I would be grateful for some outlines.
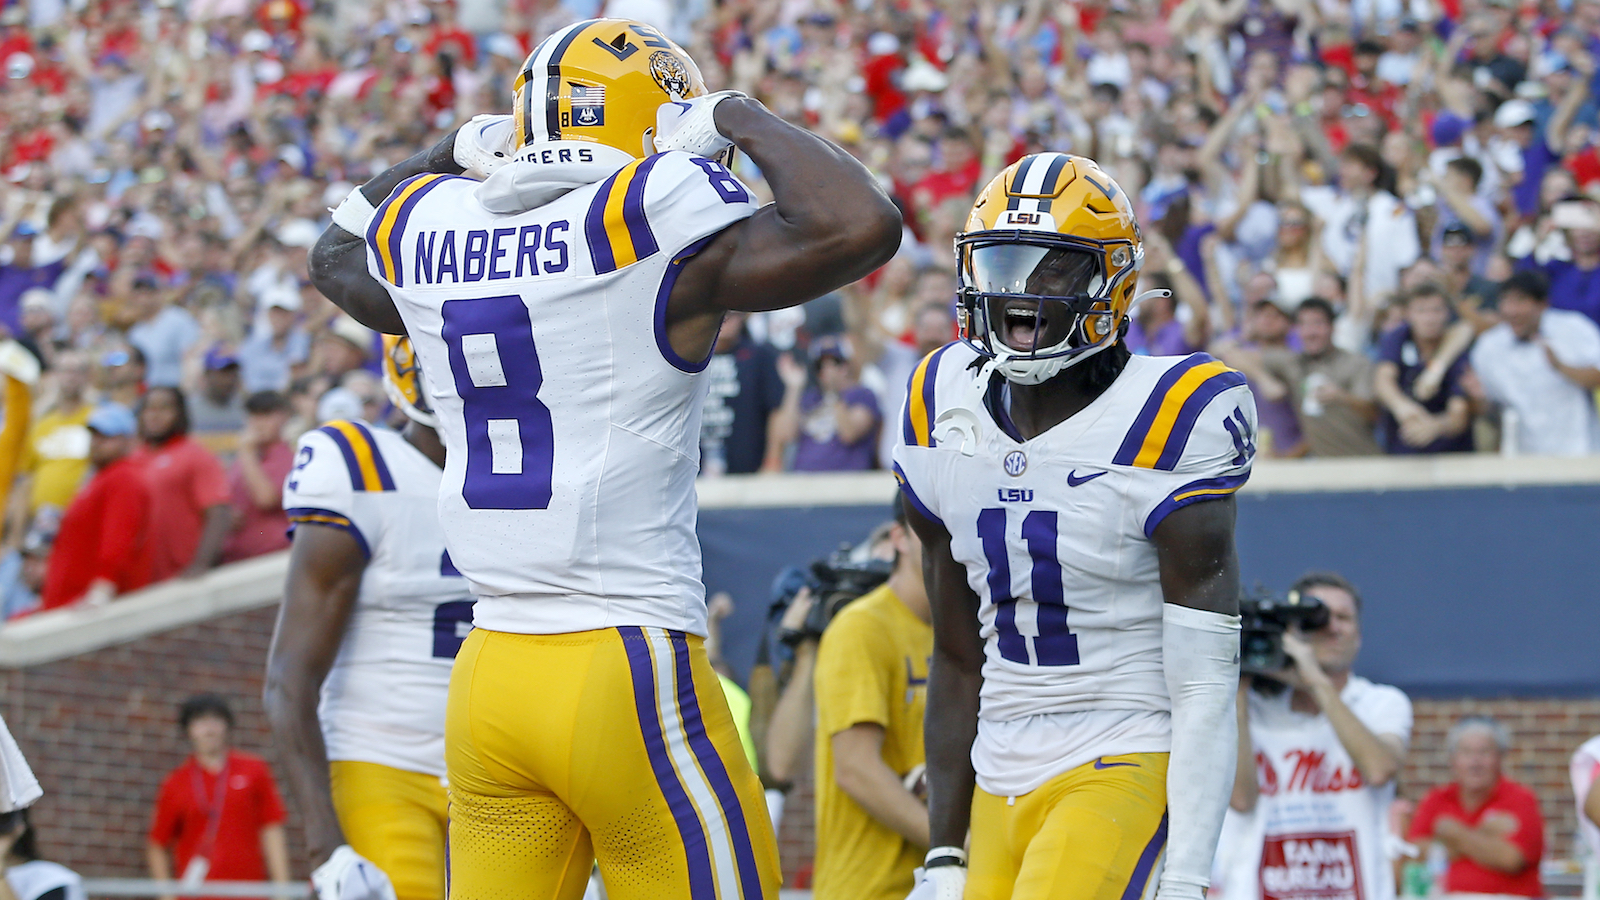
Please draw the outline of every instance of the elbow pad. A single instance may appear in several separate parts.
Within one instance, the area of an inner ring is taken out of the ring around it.
[[[1202,898],[1207,888],[1219,834],[1233,782],[1237,750],[1236,698],[1239,678],[1240,617],[1195,609],[1164,603],[1163,666],[1171,703],[1172,746],[1168,771],[1169,844],[1158,893],[1160,898]]]

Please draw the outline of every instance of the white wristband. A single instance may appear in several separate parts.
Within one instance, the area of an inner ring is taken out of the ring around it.
[[[968,860],[968,856],[965,850],[959,847],[949,846],[933,847],[927,853],[924,860],[925,864],[936,859],[947,858],[959,859],[960,865],[965,866]]]
[[[359,186],[354,188],[341,204],[332,210],[332,223],[353,235],[359,237],[363,236],[370,220],[377,210],[364,195]]]

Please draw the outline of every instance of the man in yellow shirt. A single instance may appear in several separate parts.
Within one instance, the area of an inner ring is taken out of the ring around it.
[[[27,438],[18,472],[30,480],[27,492],[29,516],[48,505],[64,511],[82,485],[89,468],[89,433],[85,423],[91,410],[85,396],[89,382],[89,364],[80,352],[60,353],[52,372],[57,382],[57,398],[48,411],[33,426]]]
[[[815,679],[817,726],[815,749],[816,795],[816,845],[813,889],[816,900],[902,900],[913,887],[913,874],[929,844],[929,824],[923,799],[906,782],[916,783],[924,762],[923,721],[928,665],[933,645],[928,602],[922,578],[920,541],[905,522],[902,500],[896,498],[896,523],[889,535],[895,554],[894,569],[886,582],[840,611],[824,632],[818,652]]]

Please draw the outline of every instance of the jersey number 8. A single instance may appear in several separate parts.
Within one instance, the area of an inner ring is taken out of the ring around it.
[[[553,425],[550,410],[537,398],[543,379],[529,312],[520,295],[510,295],[478,299],[446,301],[442,306],[442,338],[446,342],[456,391],[463,405],[467,455],[462,497],[472,509],[547,509],[551,501],[554,457]]]

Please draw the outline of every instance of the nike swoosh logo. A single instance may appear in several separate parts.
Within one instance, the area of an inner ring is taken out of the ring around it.
[[[1140,764],[1132,762],[1119,762],[1107,763],[1103,761],[1103,757],[1094,760],[1094,769],[1101,770],[1116,767],[1140,767]]]
[[[1076,475],[1076,471],[1074,469],[1069,475],[1067,480],[1069,487],[1076,487],[1086,483],[1107,473],[1106,471],[1102,471],[1080,477]]]

